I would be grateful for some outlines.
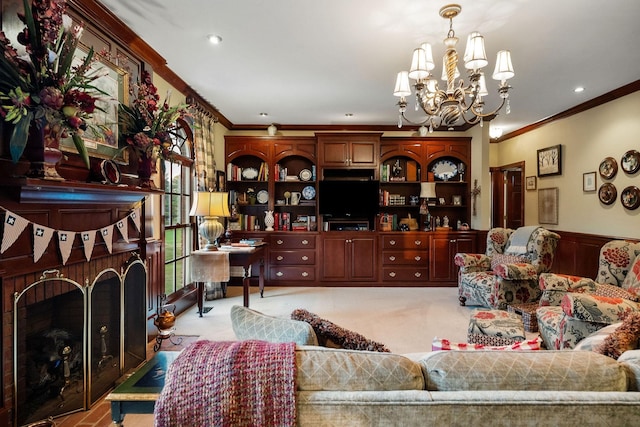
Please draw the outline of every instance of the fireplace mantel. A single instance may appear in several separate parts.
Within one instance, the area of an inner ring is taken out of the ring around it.
[[[40,203],[73,204],[93,203],[106,204],[123,204],[134,203],[150,194],[163,194],[162,190],[144,188],[128,185],[120,185],[96,183],[88,183],[77,181],[55,181],[23,177],[7,179],[1,184],[7,191],[16,203]]]

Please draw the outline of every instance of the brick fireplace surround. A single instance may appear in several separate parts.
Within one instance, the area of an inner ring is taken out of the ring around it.
[[[107,360],[111,370],[115,369],[117,378],[146,358],[147,331],[150,309],[147,281],[147,248],[150,244],[145,237],[149,232],[145,224],[144,201],[149,191],[134,187],[118,188],[101,184],[63,183],[29,179],[3,179],[0,201],[0,212],[4,225],[5,211],[9,210],[35,224],[41,224],[56,230],[82,231],[99,229],[127,217],[134,207],[141,206],[141,232],[127,220],[130,241],[126,242],[118,235],[114,236],[111,254],[99,235],[90,260],[86,260],[80,238],[76,236],[69,259],[63,267],[55,235],[43,255],[35,264],[33,256],[32,226],[28,225],[14,244],[0,256],[0,278],[2,305],[2,336],[1,349],[3,374],[1,378],[2,402],[0,409],[0,426],[20,425],[35,421],[24,409],[15,409],[23,394],[24,386],[18,387],[27,375],[26,363],[19,362],[14,376],[14,362],[25,359],[26,338],[15,345],[14,322],[14,302],[18,295],[18,319],[26,312],[31,318],[17,322],[20,330],[37,330],[39,324],[56,326],[46,315],[47,311],[65,326],[80,324],[78,358],[87,367],[79,369],[80,384],[67,384],[64,394],[70,396],[80,390],[81,402],[77,410],[88,409],[102,397],[104,385],[96,385],[101,381],[115,382],[105,374],[106,370],[98,372],[96,367],[102,353],[114,357],[115,361]],[[75,294],[79,304],[67,306],[58,314],[56,309],[64,305],[59,298]],[[52,363],[46,376],[64,375],[61,359]],[[104,336],[92,330],[103,324],[111,324]],[[35,315],[25,307],[36,308],[43,313]],[[101,340],[106,343],[106,352],[101,350]],[[66,413],[64,408],[55,410],[56,414]],[[54,390],[47,391],[56,396],[59,386]],[[103,280],[110,286],[98,285]],[[135,314],[127,315],[128,310]]]

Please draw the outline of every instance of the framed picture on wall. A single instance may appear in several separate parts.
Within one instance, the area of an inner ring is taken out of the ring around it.
[[[597,187],[596,178],[596,172],[595,171],[591,172],[583,173],[583,192],[592,192],[596,191]]]
[[[525,178],[526,182],[526,190],[536,190],[537,187],[536,178],[535,176],[529,176]]]
[[[543,149],[537,150],[537,173],[538,177],[557,175],[562,174],[561,164],[562,166],[561,145],[557,145],[549,147]]]
[[[541,224],[558,224],[558,187],[553,188],[547,188],[538,190],[538,222]]]

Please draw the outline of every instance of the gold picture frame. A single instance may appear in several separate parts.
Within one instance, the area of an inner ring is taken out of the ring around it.
[[[110,95],[96,102],[96,108],[89,123],[90,127],[82,137],[90,157],[112,160],[120,164],[128,164],[128,150],[119,149],[118,107],[119,103],[128,104],[129,83],[128,72],[108,60],[100,58],[92,65],[92,70],[100,70],[101,76],[91,83]],[[61,141],[61,149],[64,151],[78,153],[71,138],[67,138]],[[83,46],[77,48],[74,59],[74,65],[79,63],[86,56],[89,49]],[[97,135],[89,130],[92,126],[106,127],[108,131],[105,136]]]
[[[537,186],[537,183],[536,176],[527,176],[525,179],[526,186],[526,190],[536,190]]]
[[[557,187],[552,188],[538,189],[538,222],[541,224],[551,224],[558,225],[558,197],[559,191]]]

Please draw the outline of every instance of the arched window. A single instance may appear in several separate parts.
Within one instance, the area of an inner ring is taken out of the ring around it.
[[[173,154],[171,160],[164,160],[164,228],[165,250],[165,287],[164,291],[168,296],[180,290],[189,282],[188,271],[188,259],[193,243],[194,229],[195,225],[191,222],[188,214],[192,203],[193,179],[193,137],[190,126],[183,120],[179,120],[177,130],[172,133],[172,145],[171,150]]]

